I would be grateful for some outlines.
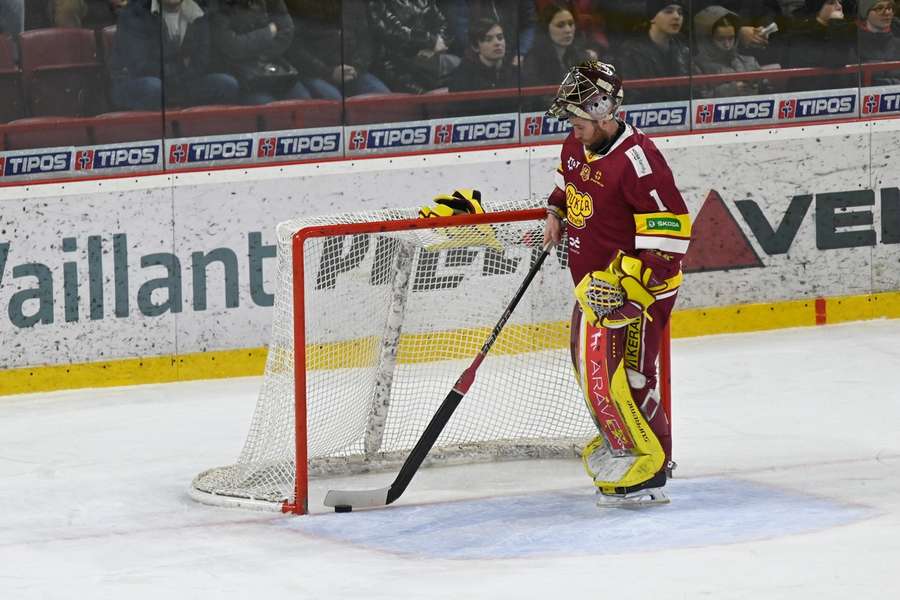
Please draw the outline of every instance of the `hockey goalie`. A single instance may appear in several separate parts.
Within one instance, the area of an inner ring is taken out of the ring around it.
[[[547,114],[570,122],[572,130],[563,143],[554,189],[548,198],[545,243],[566,241],[576,300],[571,321],[572,360],[586,403],[600,434],[583,449],[582,460],[597,489],[599,506],[669,502],[663,490],[671,463],[670,427],[657,390],[657,365],[662,335],[674,305],[682,276],[680,262],[689,245],[691,226],[687,208],[665,159],[651,140],[638,129],[616,118],[623,99],[622,82],[612,65],[592,61],[570,68]]]

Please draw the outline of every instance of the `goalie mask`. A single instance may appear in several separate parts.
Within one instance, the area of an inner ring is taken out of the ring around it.
[[[571,68],[561,84],[556,96],[547,112],[548,115],[565,120],[572,115],[600,122],[614,118],[623,101],[622,82],[612,65],[595,61],[588,61]]]

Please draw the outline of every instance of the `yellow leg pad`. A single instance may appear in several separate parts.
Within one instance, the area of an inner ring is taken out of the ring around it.
[[[628,384],[623,362],[620,361],[612,377],[610,388],[610,395],[633,441],[633,447],[628,451],[612,452],[602,435],[594,439],[582,452],[582,458],[585,468],[597,487],[606,492],[613,492],[615,487],[627,487],[640,484],[652,478],[664,465],[665,455],[660,443],[633,400]]]

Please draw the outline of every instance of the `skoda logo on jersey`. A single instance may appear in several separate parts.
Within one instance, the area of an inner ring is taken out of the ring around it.
[[[770,119],[774,116],[774,100],[754,100],[747,101],[698,105],[696,115],[696,124],[723,123]]]
[[[458,123],[452,126],[452,142],[457,143],[487,141],[507,139],[511,139],[515,133],[515,120],[499,120],[495,121],[490,121],[463,123]]]
[[[900,111],[900,93],[884,93],[880,94],[870,94],[864,96],[861,104],[862,114],[866,115],[870,114],[887,113]]]
[[[431,126],[411,126],[379,129],[359,130],[352,130],[348,139],[349,150],[375,149],[408,146],[425,145],[429,143],[431,131]]]
[[[622,120],[634,126],[647,129],[657,127],[671,127],[685,125],[687,120],[687,108],[683,106],[674,106],[670,107],[651,108],[634,110],[620,111],[617,116]]]
[[[159,145],[145,145],[144,146],[98,149],[86,149],[77,151],[75,157],[74,170],[91,170],[111,168],[120,168],[153,165],[157,164],[159,159]]]
[[[259,139],[257,149],[257,158],[269,158],[277,156],[293,156],[334,152],[338,151],[340,147],[340,132],[335,132],[291,136],[271,137],[263,137]]]
[[[0,168],[3,175],[8,176],[28,175],[64,171],[70,170],[72,153],[68,151],[14,156],[8,156],[0,159]]]

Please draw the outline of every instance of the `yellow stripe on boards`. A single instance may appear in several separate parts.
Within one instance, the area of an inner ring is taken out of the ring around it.
[[[29,393],[92,387],[107,387],[258,375],[262,373],[266,357],[266,348],[255,348],[192,354],[160,356],[76,364],[40,366],[15,369],[0,370],[0,395]]]
[[[263,373],[267,351],[264,347],[171,356],[149,357],[79,364],[39,366],[0,370],[0,396],[5,395],[93,387],[105,387],[259,375]],[[677,310],[673,313],[671,329],[673,338],[767,330],[816,325],[816,299]],[[470,359],[479,351],[491,330],[487,327],[402,336],[398,356],[399,362],[409,364],[454,359]],[[569,324],[568,320],[538,324],[508,325],[491,350],[492,354],[509,354],[567,348],[569,343]],[[900,291],[825,299],[825,324],[881,318],[900,318]],[[381,347],[376,337],[308,347],[307,363],[310,369],[351,368],[373,363]],[[293,367],[293,356],[289,349],[279,349],[272,367],[279,371]],[[425,347],[421,343],[426,337],[432,343],[436,338],[442,343]]]
[[[900,292],[888,292],[858,296],[850,296],[827,299],[827,323],[834,323],[881,318],[900,318]]]

